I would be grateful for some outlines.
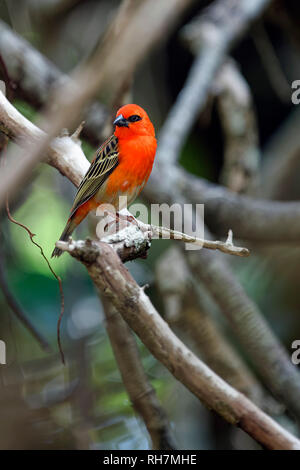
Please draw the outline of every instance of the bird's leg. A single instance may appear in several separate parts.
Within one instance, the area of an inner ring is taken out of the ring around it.
[[[118,224],[119,220],[125,220],[130,223],[133,223],[138,226],[138,223],[134,216],[130,215],[121,214],[118,212],[116,212],[116,219]]]
[[[115,215],[115,220],[113,220],[107,223],[104,228],[104,231],[108,231],[109,227],[113,225],[114,224],[116,224],[116,232],[118,232],[120,228],[120,222],[121,220],[125,220],[127,222],[135,224],[137,226],[138,226],[138,222],[136,220],[134,216],[130,215],[121,214],[118,212],[116,212]]]

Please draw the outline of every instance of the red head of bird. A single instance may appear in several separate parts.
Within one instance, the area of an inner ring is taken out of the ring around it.
[[[114,135],[119,139],[128,139],[132,137],[143,136],[155,137],[155,132],[154,127],[149,118],[145,110],[139,106],[135,104],[128,104],[123,106],[118,110],[114,123],[115,127],[116,125]]]

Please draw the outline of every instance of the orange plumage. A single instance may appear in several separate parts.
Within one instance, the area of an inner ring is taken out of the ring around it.
[[[137,197],[145,185],[151,173],[157,145],[154,128],[147,114],[139,105],[129,104],[120,108],[116,114],[114,134],[98,149],[89,169],[77,190],[70,216],[60,239],[65,241],[91,210],[95,209],[102,204],[111,204],[119,211],[119,196],[127,196],[128,206]],[[51,256],[60,256],[63,252],[56,247]]]

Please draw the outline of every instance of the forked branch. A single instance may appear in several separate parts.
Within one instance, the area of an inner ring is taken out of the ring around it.
[[[167,324],[158,313],[143,290],[137,284],[112,248],[107,243],[89,244],[81,241],[69,243],[65,242],[60,247],[82,262],[86,267],[99,293],[109,299],[128,324],[135,332],[153,355],[183,384],[209,408],[214,410],[230,423],[239,426],[265,447],[271,449],[300,449],[300,441],[284,429],[257,407],[243,395],[231,387],[212,371],[187,348],[171,330]]]

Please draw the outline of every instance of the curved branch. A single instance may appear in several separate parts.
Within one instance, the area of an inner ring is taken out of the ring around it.
[[[24,145],[23,157],[18,166],[8,164],[2,173],[2,183],[0,187],[0,206],[2,205],[9,189],[17,192],[21,183],[30,174],[32,170],[43,158],[52,139],[58,135],[64,127],[70,128],[75,124],[83,110],[91,101],[96,94],[112,88],[112,84],[117,88],[121,78],[124,77],[124,70],[132,70],[143,57],[153,43],[153,22],[157,20],[154,30],[161,33],[173,17],[175,5],[180,10],[192,0],[172,0],[164,6],[163,11],[168,14],[167,19],[161,15],[161,1],[145,0],[132,14],[130,18],[126,18],[126,28],[119,30],[117,26],[122,22],[121,14],[123,10],[122,5],[113,22],[110,26],[104,39],[96,50],[94,54],[86,63],[82,63],[72,74],[70,81],[55,87],[51,102],[47,106],[38,123],[39,127],[46,127],[47,135],[35,145]],[[141,37],[144,41],[137,41],[136,37]],[[145,25],[152,26],[145,29]],[[8,162],[13,159],[8,157]]]
[[[152,441],[153,449],[166,450],[171,450],[176,448],[169,430],[169,423],[164,411],[159,402],[154,389],[148,379],[144,370],[139,354],[135,339],[131,330],[118,312],[106,299],[104,302],[104,311],[106,319],[106,326],[113,350],[122,378],[123,382],[133,406],[136,411],[142,418],[147,428]]]
[[[256,179],[258,174],[260,159],[260,150],[258,146],[258,132],[255,114],[251,92],[247,82],[240,72],[235,62],[231,60],[228,60],[221,69],[216,80],[216,92],[217,104],[225,140],[224,147],[224,164],[222,170],[220,179],[226,187],[237,193],[244,193],[254,189]]]
[[[173,245],[162,256],[156,265],[156,274],[157,286],[162,296],[165,309],[164,316],[171,325],[179,326],[180,330],[186,332],[192,340],[201,357],[208,366],[228,383],[245,395],[266,412],[270,414],[278,414],[283,412],[284,407],[276,401],[266,391],[233,345],[229,342],[220,326],[212,313],[212,307],[208,301],[206,292],[207,288],[200,288],[198,280],[193,276],[183,252]],[[170,266],[176,266],[176,269],[170,269]]]
[[[37,108],[44,106],[47,102],[54,87],[62,83],[66,84],[70,83],[70,78],[64,74],[49,60],[45,57],[28,42],[9,27],[4,21],[0,20],[0,53],[5,63],[10,80],[14,83],[16,93]],[[108,116],[106,108],[98,102],[94,102],[85,112],[85,118],[86,122],[85,133],[92,141],[97,142],[103,138],[102,132]]]
[[[8,284],[5,273],[3,263],[3,258],[1,250],[0,252],[0,287],[2,291],[6,301],[8,305],[14,314],[23,325],[32,335],[36,340],[44,351],[50,353],[52,349],[49,343],[43,335],[39,332],[26,315],[12,293]]]
[[[113,23],[110,27],[100,48],[106,45],[110,48],[100,59],[94,73],[90,75],[90,84],[92,89],[95,76],[101,75],[104,68],[106,73],[105,83],[102,84],[102,93],[105,97],[105,102],[112,105],[138,64],[151,50],[161,38],[166,39],[184,12],[193,4],[196,0],[169,0],[165,3],[158,0],[130,0],[122,3]],[[40,107],[47,104],[50,94],[62,85],[65,92],[72,84],[72,78],[64,74],[53,64],[24,39],[11,30],[7,24],[0,20],[0,54],[4,59],[10,78],[16,86],[16,92],[34,105]],[[97,101],[88,107],[88,98],[82,104],[82,109],[85,109],[85,119],[87,123],[84,132],[94,144],[104,139],[105,127],[109,116],[105,106]],[[119,49],[123,49],[122,54],[116,58],[109,67],[104,67],[106,55],[114,57],[113,47],[115,38],[119,39]],[[127,30],[132,32],[132,42],[125,46],[124,39]],[[88,82],[82,82],[85,89]],[[135,41],[138,36],[140,41]],[[123,42],[125,47],[121,47]]]
[[[217,412],[226,420],[232,424],[238,425],[266,448],[275,449],[300,449],[300,441],[285,430],[258,408],[244,396],[230,386],[214,373],[187,348],[176,336],[157,312],[144,292],[136,283],[111,247],[105,243],[86,245],[83,241],[70,245],[64,242],[64,249],[85,265],[100,294],[106,296],[155,357],[164,364],[175,377],[181,382],[207,406]]]
[[[192,270],[200,281],[204,283],[208,293],[215,299],[221,309],[222,313],[226,315],[230,321],[237,337],[264,380],[268,388],[274,391],[283,400],[285,404],[299,419],[300,415],[300,405],[299,401],[300,387],[299,374],[296,368],[292,365],[289,357],[256,306],[244,291],[238,280],[235,278],[225,260],[209,250],[200,250],[196,252],[184,251]],[[163,167],[158,169],[157,164],[153,176],[145,189],[155,203],[161,200],[171,203],[185,203],[193,185],[205,186],[205,181],[189,176],[184,180],[185,173],[176,167],[168,168]],[[229,191],[218,186],[211,185],[213,189],[219,196],[220,204],[224,203],[220,195],[224,193],[237,200],[247,199],[250,204],[263,204],[261,202],[237,195],[232,195]],[[228,212],[228,218],[235,221],[235,226],[239,233],[239,222],[240,209],[237,205],[236,209],[237,213]],[[202,195],[205,200],[205,218],[207,221],[207,206],[210,201],[210,193],[207,189]],[[214,212],[209,214],[214,222]],[[199,193],[197,193],[198,200],[192,202],[199,202]],[[287,223],[282,229],[287,230]],[[243,219],[247,223],[247,215]],[[292,217],[289,221],[292,227]],[[162,178],[165,183],[161,185]],[[278,204],[268,202],[265,204]],[[288,389],[286,383],[290,384]],[[206,187],[210,187],[208,182]]]
[[[202,202],[205,206],[205,219],[210,228],[215,232],[220,233],[231,228],[237,238],[241,238],[245,240],[254,240],[268,242],[284,242],[282,243],[294,242],[298,243],[300,235],[300,202],[282,202],[252,199],[250,197],[234,194],[230,191],[220,186],[211,183],[180,171],[176,174],[178,178],[177,185],[179,181],[184,192],[189,199],[195,203]]]
[[[265,384],[290,410],[299,420],[300,414],[300,404],[299,400],[300,388],[299,372],[292,363],[286,351],[274,334],[254,303],[246,294],[241,286],[223,260],[214,256],[206,250],[201,250],[201,253],[191,256],[190,252],[186,253],[187,260],[192,271],[195,275],[204,285],[223,313],[228,319],[233,330]]]
[[[76,132],[73,138],[68,136],[58,137],[52,141],[46,151],[46,162],[60,171],[65,176],[77,186],[79,185],[90,164],[84,154],[81,148]],[[46,133],[22,115],[7,99],[0,90],[0,130],[22,147],[26,144],[28,147],[37,145],[48,137]]]
[[[200,14],[199,18],[195,20],[184,28],[183,32],[184,40],[193,45],[193,49],[197,55],[184,86],[170,112],[160,133],[160,144],[157,155],[162,162],[168,165],[175,163],[187,136],[193,125],[200,111],[206,103],[207,97],[215,78],[216,73],[223,62],[232,45],[245,31],[251,22],[269,5],[271,0],[229,0],[218,0],[207,8],[206,14]]]

